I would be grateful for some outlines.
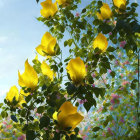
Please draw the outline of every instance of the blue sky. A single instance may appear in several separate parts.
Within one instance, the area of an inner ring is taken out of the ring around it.
[[[42,36],[45,32],[47,30],[45,26],[40,22],[37,22],[36,17],[40,16],[40,8],[41,8],[40,4],[37,4],[35,0],[0,0],[0,52],[0,100],[4,98],[7,91],[13,85],[18,85],[18,71],[19,69],[22,73],[24,70],[24,63],[27,58],[28,58],[30,63],[35,56],[35,48],[40,42]]]
[[[14,85],[18,86],[18,70],[20,70],[21,74],[24,70],[24,63],[27,58],[29,59],[29,64],[35,56],[35,49],[40,43],[41,39],[43,35],[47,30],[47,27],[42,24],[44,23],[36,21],[36,17],[40,17],[40,11],[41,7],[39,3],[38,5],[35,0],[0,0],[0,102],[2,101],[10,87]],[[59,45],[63,47],[63,42]],[[86,2],[88,1],[84,0],[84,3],[88,3]],[[86,5],[84,4],[83,3],[82,7]],[[87,2],[92,1],[90,0]]]

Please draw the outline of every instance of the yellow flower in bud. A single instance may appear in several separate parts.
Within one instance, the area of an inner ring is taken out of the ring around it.
[[[56,3],[57,1],[59,5],[62,5],[70,2],[72,0],[56,0]]]
[[[48,32],[46,32],[43,36],[41,42],[41,43],[36,49],[36,50],[40,55],[44,56],[49,55],[50,56],[54,56],[56,53],[55,48],[56,42],[56,38],[55,37],[51,37],[53,36]]]
[[[102,20],[111,18],[112,14],[112,12],[108,4],[104,3],[103,3],[102,7],[100,8],[100,12],[102,13],[97,12],[97,15],[98,19]]]
[[[67,101],[63,103],[58,111],[58,114],[56,111],[53,116],[56,121],[57,119],[58,123],[58,125],[62,128],[60,129],[65,129],[69,127],[71,127],[70,131],[71,130],[73,130],[84,118],[81,114],[77,112],[77,107],[75,107],[71,104],[72,103]]]
[[[7,101],[12,102],[15,97],[16,102],[17,101],[19,100],[19,95],[18,88],[16,86],[12,86],[6,96],[6,100],[9,100]]]
[[[49,76],[48,77],[52,82],[53,80],[53,79],[55,75],[54,71],[53,70],[52,71],[50,67],[47,63],[46,64],[44,60],[41,65],[41,68],[43,75]]]
[[[26,102],[23,95],[20,94],[19,96],[18,105],[19,107],[23,108],[22,104],[25,103],[26,103]]]
[[[18,74],[18,78],[19,76],[18,82],[21,87],[25,87],[33,89],[36,88],[36,87],[38,83],[38,77],[36,72],[32,66],[28,63],[28,58],[25,62],[25,72],[21,75],[19,71]]]
[[[101,33],[99,33],[93,42],[93,47],[94,49],[98,47],[98,48],[104,52],[106,51],[108,44],[107,38]]]
[[[96,14],[98,19],[100,20],[104,20],[103,19],[102,15],[98,12]]]
[[[75,59],[71,59],[68,64],[66,68],[68,73],[69,73],[72,80],[75,84],[79,84],[82,83],[83,80],[87,74],[86,71],[85,65],[83,61],[80,57],[76,57]]]
[[[53,3],[52,4],[52,0],[47,0],[43,2],[41,2],[42,9],[40,11],[41,15],[46,18],[51,17],[49,16],[54,16],[54,15],[58,10],[57,6],[57,2]]]
[[[113,0],[114,5],[120,9],[121,9],[125,10],[126,8],[126,0]]]

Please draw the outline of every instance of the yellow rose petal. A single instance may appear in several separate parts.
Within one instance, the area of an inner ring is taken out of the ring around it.
[[[46,18],[48,18],[50,16],[54,16],[54,15],[58,10],[57,6],[57,2],[53,3],[52,4],[52,0],[47,0],[43,2],[41,2],[42,9],[40,11],[41,15]]]
[[[113,0],[114,5],[120,9],[121,9],[125,10],[126,8],[126,0]]]
[[[103,20],[103,19],[102,15],[98,12],[96,14],[99,20]]]
[[[104,3],[103,2],[103,6],[100,8],[101,14],[101,16],[104,18],[102,19],[107,19],[111,18],[112,14],[112,12],[108,4]]]
[[[41,44],[36,48],[36,50],[40,55],[45,56],[52,56],[56,55],[55,47],[56,45],[56,38],[52,36],[49,32],[46,32],[43,36],[41,40]]]
[[[69,73],[72,80],[75,84],[79,84],[82,83],[82,82],[86,75],[87,74],[86,71],[85,65],[83,61],[80,57],[78,57],[74,59],[71,59],[66,68],[68,73]]]
[[[71,129],[72,131],[75,127],[76,129],[76,126],[85,118],[83,116],[78,113],[73,114],[69,115],[62,119],[64,120],[60,121],[62,122],[62,128],[64,128],[64,129],[69,127],[73,127]]]
[[[50,67],[47,63],[46,64],[44,60],[41,65],[41,68],[43,75],[49,76],[48,77],[52,82],[53,80],[53,78],[55,74],[54,75],[53,69],[52,71]]]
[[[59,113],[55,111],[53,114],[53,118],[54,120],[58,120],[57,116],[58,114]]]
[[[45,56],[46,55],[43,51],[43,46],[42,45],[38,45],[40,46],[36,47],[36,50],[40,55]]]
[[[93,42],[93,47],[94,49],[98,47],[98,48],[104,52],[106,51],[108,44],[107,38],[101,33],[99,33]]]
[[[21,87],[25,87],[33,89],[37,86],[38,82],[38,77],[36,72],[32,66],[28,63],[28,60],[26,60],[25,65],[25,71],[21,76],[20,72],[18,72],[18,76],[19,76],[18,82]]]
[[[72,103],[67,101],[63,103],[60,108],[58,112],[57,119],[58,117],[58,122],[62,129],[64,129],[68,127],[72,127],[71,130],[75,128],[76,126],[77,125],[82,121],[84,117],[77,112],[77,107],[75,107],[71,104]]]
[[[12,102],[15,96],[15,100],[18,101],[19,97],[19,92],[17,87],[16,86],[12,86],[6,96],[6,100],[9,100],[7,101]]]
[[[19,100],[18,105],[19,107],[23,108],[22,104],[25,103],[26,103],[26,102],[23,95],[20,94],[19,97],[19,99],[18,102]]]

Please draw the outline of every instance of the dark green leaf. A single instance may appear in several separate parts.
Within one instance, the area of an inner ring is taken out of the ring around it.
[[[11,115],[11,119],[15,122],[19,122],[18,121],[15,115]]]
[[[44,117],[41,117],[39,126],[41,130],[43,127],[48,127],[48,126],[50,123],[50,118],[46,116],[42,116]]]
[[[45,108],[44,106],[39,106],[37,109],[37,113],[41,113],[40,114],[44,112]]]
[[[32,130],[28,130],[26,133],[26,140],[34,140],[36,136],[35,137],[35,132]]]
[[[95,132],[96,132],[100,130],[100,127],[95,127],[91,130]]]
[[[66,90],[67,88],[67,92],[69,95],[74,94],[75,90],[76,92],[76,87],[74,86],[75,85],[70,83],[67,87]]]

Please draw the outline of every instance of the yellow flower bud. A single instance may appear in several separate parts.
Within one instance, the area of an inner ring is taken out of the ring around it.
[[[83,80],[87,74],[84,62],[83,61],[80,57],[76,57],[75,59],[71,59],[68,64],[66,68],[68,73],[70,74],[70,77],[75,84],[81,84]]]
[[[48,77],[52,82],[55,75],[56,75],[53,70],[51,70],[50,66],[46,63],[45,62],[44,60],[41,65],[41,68],[43,75],[49,76]]]
[[[28,63],[28,58],[25,62],[25,72],[21,75],[19,71],[18,74],[18,78],[19,76],[18,82],[21,87],[25,87],[33,89],[36,88],[36,87],[38,83],[38,77],[36,72],[32,66]]]
[[[100,8],[100,12],[102,13],[97,12],[97,14],[96,14],[98,18],[98,19],[102,20],[111,18],[112,14],[112,12],[108,4],[104,3],[103,2],[103,6]]]
[[[65,129],[69,127],[71,127],[71,130],[73,130],[84,118],[81,114],[77,112],[77,107],[75,107],[71,104],[72,103],[67,101],[63,103],[58,111],[58,113],[56,112],[54,113],[53,118],[58,121],[58,123],[61,128],[61,129]]]
[[[126,0],[113,0],[114,5],[120,9],[121,9],[125,10],[126,8]]]
[[[40,55],[44,56],[48,56],[46,55],[52,56],[56,55],[55,47],[56,43],[56,38],[52,37],[52,35],[48,32],[46,32],[43,36],[41,42],[41,43],[37,48],[36,46],[36,50]]]
[[[93,42],[93,47],[94,49],[98,47],[98,48],[104,52],[106,51],[108,44],[107,38],[101,33],[99,33],[96,37],[94,41]]]
[[[54,15],[58,10],[57,6],[57,2],[53,3],[52,4],[52,0],[47,0],[43,2],[41,2],[42,9],[40,11],[41,15],[46,18],[51,17],[49,16],[54,16]]]

